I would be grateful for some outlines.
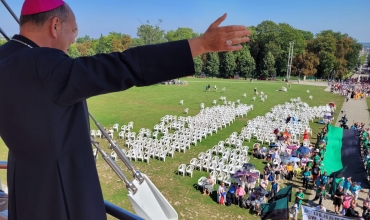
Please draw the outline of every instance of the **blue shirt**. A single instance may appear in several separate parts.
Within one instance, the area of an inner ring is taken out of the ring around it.
[[[229,188],[229,192],[233,194],[235,193],[235,186],[234,185]]]
[[[327,184],[328,180],[328,176],[321,176],[321,180],[323,184]]]
[[[350,189],[351,183],[349,181],[345,180],[343,186],[343,188],[348,189]]]
[[[272,190],[277,190],[278,186],[278,185],[277,181],[276,183],[272,183]]]

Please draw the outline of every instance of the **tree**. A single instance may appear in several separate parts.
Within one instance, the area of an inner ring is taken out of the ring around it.
[[[298,30],[302,36],[305,41],[310,40],[314,38],[314,34],[311,32],[310,31]]]
[[[235,72],[236,66],[235,58],[233,52],[221,52],[223,53],[219,53],[220,65],[220,75],[223,77],[227,78],[231,76],[232,77],[233,77]]]
[[[68,50],[68,53],[71,58],[76,58],[81,56],[81,55],[76,46],[76,44],[72,44]]]
[[[6,40],[4,39],[0,39],[0,45],[2,45],[6,43]]]
[[[165,39],[167,39],[167,41],[174,41],[186,39],[189,39],[200,36],[196,33],[190,28],[183,28],[179,27],[176,31],[171,30],[167,32],[164,36]]]
[[[105,36],[101,35],[96,46],[96,52],[99,53],[109,53],[111,50],[111,45],[108,38]]]
[[[198,76],[201,74],[203,67],[203,63],[200,56],[195,57],[193,58],[194,62],[195,75]]]
[[[326,78],[330,78],[333,71],[336,65],[336,59],[334,55],[334,54],[328,52],[323,50],[319,54],[320,65],[319,66],[321,70],[322,71],[320,76]]]
[[[77,38],[76,43],[83,43],[87,41],[91,41],[92,39],[87,35],[83,36],[85,37],[81,37]]]
[[[276,69],[274,68],[275,62],[274,58],[271,52],[268,52],[263,60],[261,71],[261,76],[266,77],[272,77],[276,76]]]
[[[362,44],[358,43],[356,39],[351,38],[352,40],[352,44],[349,46],[351,47],[351,51],[345,55],[345,59],[347,60],[347,68],[349,69],[353,69],[358,66],[360,62],[358,54],[359,54],[362,48]]]
[[[147,24],[142,24],[142,25],[138,27],[137,36],[139,36],[142,40],[143,45],[155,44],[162,43],[166,41],[164,37],[164,30],[161,30],[159,26],[162,22],[162,21],[160,18],[155,26],[151,25],[149,21],[147,21]]]
[[[204,72],[209,76],[213,76],[212,77],[220,75],[219,74],[219,65],[220,67],[219,57],[217,53],[215,52],[209,52],[211,53],[207,53],[206,58],[206,63],[204,68]]]
[[[238,63],[236,70],[239,74],[240,76],[245,78],[250,77],[252,77],[252,73],[255,71],[256,67],[255,61],[253,57],[251,55],[249,50],[247,46],[245,46],[240,50],[239,54],[237,63]]]
[[[319,59],[314,53],[308,52],[307,51],[303,54],[299,54],[295,57],[293,58],[292,63],[292,74],[301,76],[302,75],[303,75],[305,79],[306,76],[312,76],[316,74],[317,72],[317,67],[320,63],[319,64]]]

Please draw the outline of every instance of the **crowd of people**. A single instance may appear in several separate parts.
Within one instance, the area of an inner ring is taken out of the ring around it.
[[[367,97],[370,93],[370,85],[368,81],[367,80],[363,80],[358,82],[358,80],[354,78],[350,79],[348,79],[343,81],[333,82],[331,84],[331,91],[335,93],[337,93],[346,97],[346,101],[347,101],[351,98],[356,99],[354,100],[361,99]]]
[[[303,135],[303,139],[302,143],[296,142],[292,142],[288,130],[281,132],[274,132],[278,140],[288,146],[296,144],[297,148],[285,149],[291,153],[289,162],[283,159],[286,152],[282,152],[280,147],[276,144],[272,143],[267,147],[257,143],[253,144],[252,152],[253,156],[259,159],[264,160],[266,164],[260,176],[260,180],[256,181],[258,177],[248,176],[239,177],[240,181],[231,184],[228,190],[223,182],[217,190],[217,203],[227,205],[236,204],[243,208],[253,208],[260,215],[260,205],[266,202],[278,192],[283,184],[282,180],[290,181],[294,179],[296,181],[302,181],[302,186],[298,188],[296,192],[293,196],[294,201],[293,206],[289,207],[290,216],[295,220],[305,197],[305,190],[312,189],[315,193],[314,198],[309,202],[311,205],[316,204],[315,210],[326,212],[328,208],[334,211],[335,214],[351,217],[363,217],[370,220],[370,191],[368,197],[362,203],[358,200],[361,189],[361,183],[353,181],[351,177],[343,177],[337,184],[336,190],[331,189],[333,179],[332,175],[323,170],[323,161],[325,157],[327,140],[327,125],[317,135],[317,140],[316,144],[311,144],[309,138],[309,134],[306,129]],[[370,170],[370,129],[365,129],[362,123],[354,123],[350,128],[360,131],[360,136],[363,149],[363,153],[365,166]],[[333,200],[333,207],[325,207],[322,200]],[[362,207],[362,214],[355,210],[357,206]],[[213,189],[206,189],[205,194],[207,190],[211,191]]]

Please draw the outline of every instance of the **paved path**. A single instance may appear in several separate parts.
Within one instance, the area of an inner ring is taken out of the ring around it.
[[[348,120],[348,126],[350,126],[355,122],[363,122],[365,123],[365,127],[369,127],[370,123],[369,116],[369,112],[366,100],[366,97],[362,99],[355,100],[350,98],[348,102],[344,102],[341,111],[343,111],[343,114],[340,114],[341,117],[338,117],[337,121],[335,125],[335,126],[339,126],[340,125],[339,121],[345,114]]]
[[[369,127],[370,123],[369,116],[369,112],[367,104],[365,97],[364,99],[360,99],[356,100],[350,98],[348,102],[344,102],[342,108],[339,110],[345,112],[339,116],[341,116],[345,114],[348,119],[348,125],[351,126],[353,121],[358,122],[365,122],[365,127]],[[357,206],[356,210],[362,215],[362,204],[367,195],[368,190],[361,190],[358,201],[357,202]],[[306,196],[309,199],[308,204],[315,207],[318,205],[318,201],[312,201],[315,196],[315,191],[310,189],[306,191]],[[332,201],[329,197],[325,200],[323,200],[323,204],[327,211],[332,212],[334,211],[334,207]],[[339,125],[339,121],[341,117],[338,117],[337,121],[335,125],[337,126]],[[330,87],[328,87],[324,90],[330,92]],[[337,107],[337,112],[339,109]],[[329,188],[326,189],[329,191]]]

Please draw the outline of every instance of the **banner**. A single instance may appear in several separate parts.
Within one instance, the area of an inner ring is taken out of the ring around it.
[[[311,207],[305,206],[302,205],[302,219],[305,220],[347,220],[351,218],[348,218],[330,213],[318,211],[316,211],[316,209]]]

